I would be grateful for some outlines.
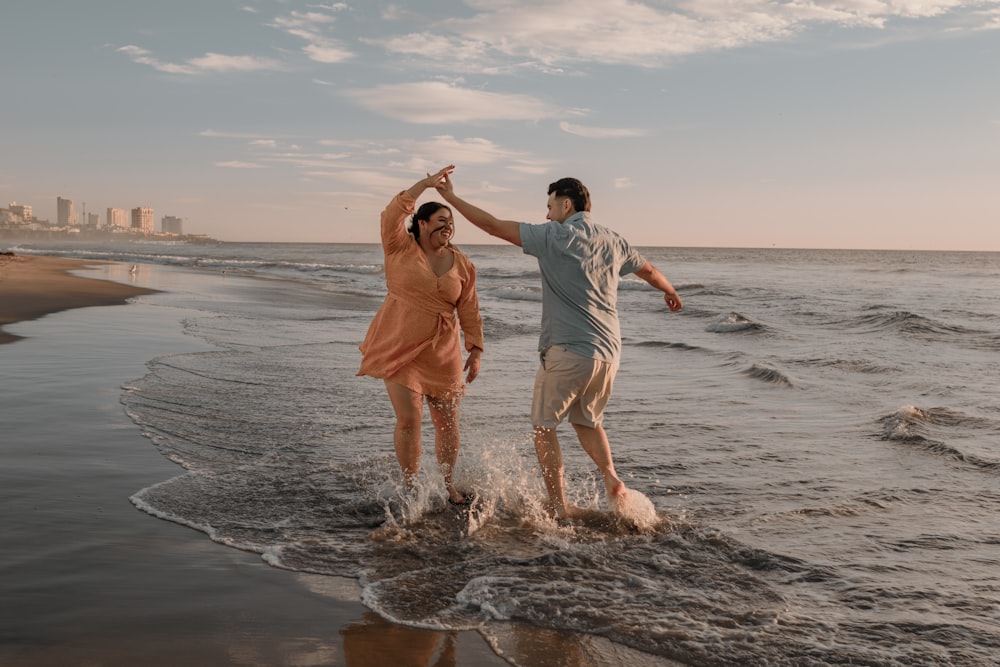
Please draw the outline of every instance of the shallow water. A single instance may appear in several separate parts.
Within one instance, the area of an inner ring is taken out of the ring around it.
[[[608,513],[602,484],[568,428],[561,429],[571,495],[591,513],[584,520],[556,525],[538,510],[543,495],[527,424],[540,306],[537,272],[531,260],[509,247],[466,247],[478,269],[487,345],[482,374],[464,399],[458,483],[478,491],[483,506],[471,515],[447,506],[431,452],[434,433],[425,426],[425,470],[418,490],[405,494],[391,450],[392,413],[381,382],[356,376],[359,342],[384,293],[378,246],[227,244],[222,245],[44,249],[140,263],[139,281],[165,263],[217,273],[222,288],[208,295],[180,291],[170,298],[195,312],[184,326],[217,349],[160,357],[123,390],[125,409],[164,454],[184,467],[176,478],[137,492],[132,500],[146,512],[202,530],[219,543],[258,552],[275,567],[359,578],[366,604],[387,617],[420,627],[479,628],[500,647],[506,621],[587,632],[654,655],[700,665],[993,665],[1000,649],[1000,327],[1000,254],[710,249],[645,249],[680,290],[686,308],[670,314],[657,293],[630,279],[619,296],[625,352],[606,422],[620,475],[654,504],[658,521],[641,529]]]

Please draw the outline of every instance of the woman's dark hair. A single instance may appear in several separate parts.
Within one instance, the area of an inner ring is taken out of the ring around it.
[[[574,205],[575,212],[591,211],[589,192],[582,182],[574,178],[562,178],[550,184],[548,190],[547,195],[555,194],[556,197],[568,197]]]
[[[422,220],[429,221],[431,216],[439,210],[443,208],[451,211],[450,207],[439,202],[425,202],[416,212],[412,218],[410,226],[408,231],[413,235],[415,239],[419,241],[420,232],[418,223]]]

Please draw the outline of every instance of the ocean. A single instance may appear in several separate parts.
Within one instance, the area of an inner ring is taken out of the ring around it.
[[[539,509],[544,495],[528,424],[541,304],[536,262],[511,246],[460,246],[477,266],[486,345],[481,374],[463,398],[457,484],[481,495],[482,511],[468,515],[448,506],[433,455],[433,429],[425,419],[423,469],[417,490],[406,493],[392,450],[393,413],[381,381],[357,376],[358,345],[385,293],[381,248],[373,244],[133,243],[102,247],[48,242],[15,244],[13,251],[137,263],[136,282],[157,271],[192,270],[217,275],[221,290],[210,295],[182,291],[142,298],[185,309],[184,331],[212,344],[208,351],[167,354],[149,361],[147,373],[122,387],[123,408],[161,454],[178,464],[177,476],[135,492],[131,502],[154,517],[188,525],[220,544],[257,553],[273,567],[356,579],[366,605],[390,620],[425,629],[478,629],[500,655],[516,662],[517,628],[549,628],[597,635],[650,665],[682,663],[699,666],[987,666],[1000,658],[1000,253],[753,249],[643,248],[641,252],[669,277],[685,301],[682,312],[669,313],[659,293],[630,276],[619,290],[624,354],[605,422],[620,476],[655,504],[657,522],[638,528],[607,516],[601,481],[567,425],[560,428],[570,499],[599,517],[565,524],[547,520]]]

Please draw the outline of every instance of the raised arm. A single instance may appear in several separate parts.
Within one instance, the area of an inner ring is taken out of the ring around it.
[[[674,313],[682,308],[682,301],[674,288],[667,278],[652,264],[647,261],[643,267],[635,272],[637,276],[645,281],[653,287],[664,292],[664,299],[670,310]]]
[[[415,200],[427,189],[432,188],[437,188],[441,182],[448,178],[446,176],[454,170],[455,165],[450,165],[433,174],[427,174],[427,176],[413,184],[406,192]]]
[[[520,225],[517,221],[501,220],[489,213],[463,200],[455,194],[449,172],[437,183],[436,187],[446,201],[456,209],[459,213],[473,224],[487,233],[491,235],[502,239],[520,247],[521,243],[520,232]]]

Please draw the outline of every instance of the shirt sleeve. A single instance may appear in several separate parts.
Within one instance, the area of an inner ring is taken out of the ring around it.
[[[523,254],[539,257],[544,253],[547,225],[521,222],[519,226],[521,245]]]
[[[622,276],[637,272],[646,264],[646,259],[623,238],[619,237],[622,248],[623,260],[618,274]]]

